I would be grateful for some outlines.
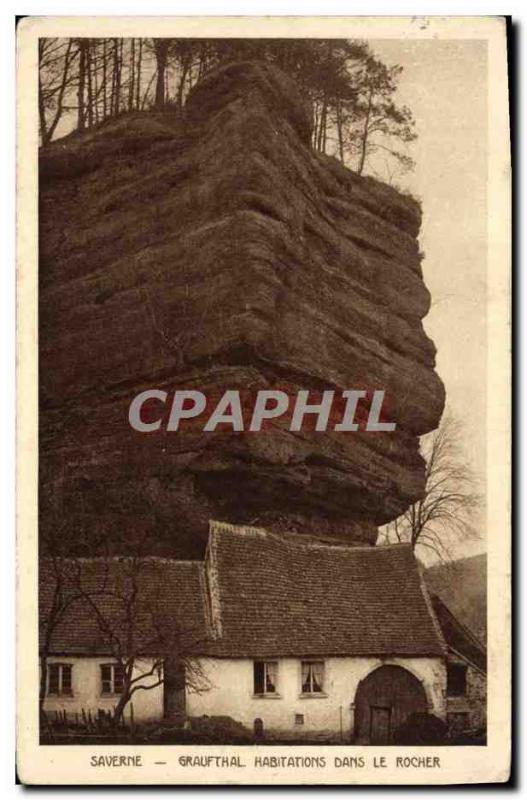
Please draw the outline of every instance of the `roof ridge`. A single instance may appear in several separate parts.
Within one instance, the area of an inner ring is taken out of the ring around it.
[[[261,535],[265,536],[271,533],[266,529],[254,526],[246,525],[238,525],[228,522],[210,519],[209,522],[209,533],[211,534],[225,532],[236,533],[246,535]]]
[[[84,556],[80,557],[70,556],[60,556],[55,558],[65,562],[87,563],[104,562],[112,562],[116,563],[133,559],[135,556],[127,555],[121,555],[117,556]],[[168,557],[148,555],[147,556],[137,557],[137,559],[143,562],[147,561],[160,563],[164,563],[176,565],[199,565],[203,563],[203,559],[175,559]],[[51,562],[54,558],[50,556],[45,556],[41,558],[41,563]]]
[[[431,596],[428,590],[424,576],[420,568],[416,558],[416,568],[419,582],[420,590],[426,605],[435,631],[442,648],[446,654],[448,650],[447,644],[439,621],[436,615]]]
[[[392,543],[380,546],[374,545],[355,545],[335,544],[319,540],[314,538],[309,541],[309,534],[281,533],[258,527],[247,525],[241,525],[215,520],[209,520],[209,534],[232,533],[239,536],[256,536],[273,539],[289,546],[307,549],[323,549],[350,552],[362,551],[371,552],[382,550],[403,549],[412,549],[411,543],[407,542]]]

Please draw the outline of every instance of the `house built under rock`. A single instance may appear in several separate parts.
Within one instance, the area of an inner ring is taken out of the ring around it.
[[[387,744],[410,714],[423,712],[446,718],[447,647],[410,546],[374,547],[378,526],[396,518],[423,495],[425,474],[418,438],[438,426],[444,404],[444,388],[435,371],[435,348],[422,327],[431,299],[423,281],[418,237],[422,213],[418,201],[311,149],[311,110],[290,79],[269,63],[230,64],[202,79],[189,95],[183,115],[152,112],[126,114],[40,149],[39,266],[40,603],[41,690],[44,712],[93,713],[118,707],[126,681],[122,663],[133,656],[135,691],[125,710],[139,720],[227,715],[262,735],[295,737],[317,735],[373,744]],[[200,425],[142,434],[127,423],[132,398],[152,387],[161,391],[196,390],[213,399],[227,390],[282,390],[287,393],[359,390],[384,392],[392,431],[289,430],[283,419],[271,420],[265,431],[202,430]],[[66,519],[69,536],[56,555],[49,546]],[[132,557],[140,543],[148,557]]]
[[[425,712],[446,719],[447,647],[410,545],[380,547],[350,547],[279,535],[262,529],[211,522],[205,561],[186,562],[159,558],[65,560],[60,568],[64,612],[50,628],[57,565],[46,562],[41,571],[41,641],[49,641],[45,656],[47,673],[45,712],[64,711],[70,716],[111,711],[117,704],[123,681],[119,656],[125,655],[126,642],[135,640],[136,671],[148,675],[131,699],[135,721],[225,715],[266,736],[303,738],[316,736],[365,744],[388,744],[410,713]],[[128,598],[134,595],[133,630],[127,627]],[[162,657],[164,670],[163,682],[152,665]],[[155,631],[162,627],[166,653]],[[188,679],[181,680],[181,658],[183,658]]]

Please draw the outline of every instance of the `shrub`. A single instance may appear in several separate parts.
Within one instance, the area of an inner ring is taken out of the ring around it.
[[[228,716],[203,716],[190,718],[190,732],[192,737],[208,743],[229,744],[236,744],[249,743],[253,741],[252,733],[239,722]]]
[[[441,745],[445,744],[448,730],[446,724],[439,718],[431,714],[424,712],[416,712],[408,716],[404,723],[398,727],[394,734],[394,744],[399,745]]]

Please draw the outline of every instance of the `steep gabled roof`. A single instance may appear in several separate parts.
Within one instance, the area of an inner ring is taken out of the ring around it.
[[[127,629],[126,608],[132,589],[137,589],[133,628],[137,643],[135,652],[158,654],[162,646],[174,647],[183,640],[184,652],[221,657],[270,657],[399,655],[404,656],[443,656],[447,652],[410,546],[370,547],[347,547],[273,534],[264,530],[212,522],[205,564],[146,557],[136,568],[129,558],[62,560],[58,571],[53,562],[44,560],[40,568],[41,649],[58,573],[63,583],[62,601],[66,607],[54,629],[48,652],[56,654],[84,654],[99,655],[114,652],[111,633],[105,628],[105,620],[123,645]]]
[[[487,657],[485,648],[466,626],[463,625],[452,613],[439,596],[433,595],[431,598],[434,610],[448,648],[458,655],[464,658],[477,668],[486,673],[487,667]]]
[[[222,635],[214,642],[214,653],[226,656],[376,655],[443,656],[445,649],[411,547],[407,545],[384,547],[347,547],[300,541],[299,537],[287,539],[260,529],[212,523],[207,557],[218,597],[213,597],[213,613],[221,617],[215,621]]]

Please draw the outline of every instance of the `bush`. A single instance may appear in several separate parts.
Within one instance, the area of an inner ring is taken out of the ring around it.
[[[425,712],[416,712],[408,716],[404,723],[397,728],[394,734],[394,744],[399,745],[444,745],[446,741],[448,730],[445,722],[433,715]]]
[[[204,716],[200,717],[193,717],[189,719],[190,724],[189,731],[193,737],[206,743],[233,744],[253,743],[253,738],[252,733],[243,725],[229,716]]]
[[[461,746],[459,745],[468,746],[466,745],[475,746],[486,746],[487,743],[486,738],[486,732],[485,728],[481,728],[474,730],[468,730],[451,736],[447,744]]]

